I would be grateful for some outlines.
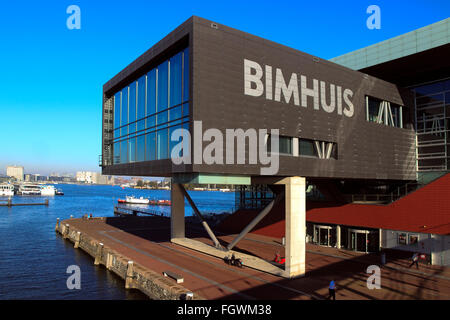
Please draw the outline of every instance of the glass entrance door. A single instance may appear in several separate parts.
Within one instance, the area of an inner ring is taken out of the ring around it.
[[[366,230],[358,230],[350,229],[349,232],[349,249],[354,251],[363,252],[367,252],[367,237],[368,231]]]
[[[314,228],[314,243],[324,246],[329,246],[331,245],[330,241],[331,231],[332,227],[328,226],[315,225]]]
[[[358,232],[356,236],[356,251],[363,252],[367,252],[367,233],[362,233]]]
[[[325,246],[329,246],[329,229],[325,228],[320,228],[320,240],[319,244]]]

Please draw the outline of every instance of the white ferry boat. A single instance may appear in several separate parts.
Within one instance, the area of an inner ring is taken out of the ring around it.
[[[10,184],[1,184],[0,187],[0,196],[13,196],[14,194],[14,185]]]
[[[136,198],[133,196],[126,196],[126,198],[125,200],[121,199],[118,200],[119,203],[139,204],[149,204],[150,200],[146,198],[140,197],[141,198]]]
[[[18,192],[19,195],[41,195],[41,185],[33,184],[23,184],[21,185],[20,186]]]
[[[42,185],[40,191],[42,196],[54,196],[56,194],[56,190],[54,186],[50,185]]]

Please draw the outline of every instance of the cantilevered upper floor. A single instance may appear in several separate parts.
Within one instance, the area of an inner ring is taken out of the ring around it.
[[[413,96],[410,91],[391,83],[253,35],[197,17],[191,17],[105,84],[103,88],[103,124],[102,165],[103,174],[150,176],[175,176],[211,175],[253,177],[262,175],[261,168],[270,166],[262,161],[259,152],[255,161],[249,145],[277,155],[279,161],[275,176],[298,176],[322,178],[404,180],[414,180],[416,171]],[[171,153],[178,143],[170,139],[175,130],[182,128],[187,129],[193,139],[179,155],[190,160],[175,164],[171,159]],[[247,147],[240,157],[238,137],[231,146],[226,138],[228,131],[243,130]],[[277,151],[272,143],[271,129],[278,129],[279,141]],[[220,133],[224,138],[221,143],[216,141]]]

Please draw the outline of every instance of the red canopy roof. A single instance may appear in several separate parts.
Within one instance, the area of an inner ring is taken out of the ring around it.
[[[331,207],[312,208],[307,210],[306,219],[310,222],[334,224],[374,228],[379,228],[415,232],[439,234],[446,235],[450,235],[450,173],[391,204],[385,205],[349,204],[339,206]]]

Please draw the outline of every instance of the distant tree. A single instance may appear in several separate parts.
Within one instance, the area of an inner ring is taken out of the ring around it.
[[[137,186],[140,187],[142,187],[144,184],[142,180],[138,180],[137,182]]]

